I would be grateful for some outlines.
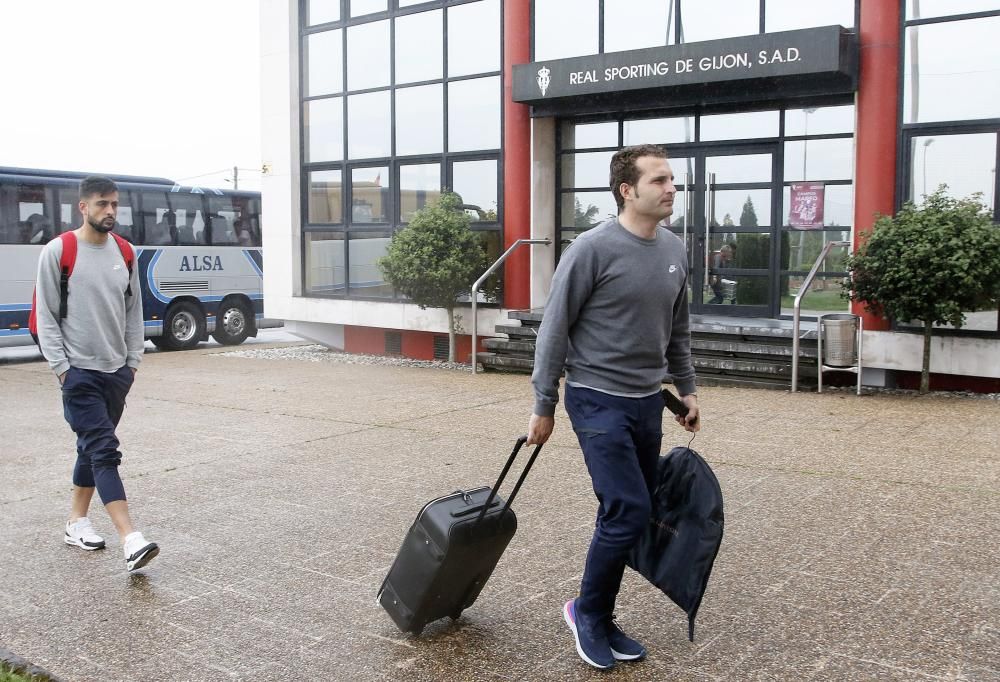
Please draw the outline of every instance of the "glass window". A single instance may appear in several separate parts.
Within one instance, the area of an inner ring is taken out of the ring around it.
[[[825,185],[821,183],[816,183],[822,185],[822,203],[818,209],[822,213],[816,217],[824,227],[836,226],[849,227],[854,224],[853,199],[853,185]],[[783,222],[786,226],[790,225],[792,208],[791,203],[791,187],[785,186],[783,193]],[[803,229],[791,225],[789,229]]]
[[[387,0],[349,0],[351,17],[355,17],[385,11],[389,8]]]
[[[232,197],[228,195],[220,197],[210,195],[208,199],[209,207],[209,219],[211,234],[211,243],[215,245],[224,244],[234,245],[239,243],[239,238],[237,232],[237,222],[240,218],[240,211],[234,204]]]
[[[343,150],[343,100],[339,97],[304,102],[304,129],[306,156],[306,162],[311,163],[344,159]]]
[[[451,189],[461,197],[464,204],[471,207],[476,216],[470,216],[480,221],[495,222],[498,218],[498,162],[494,159],[457,162],[452,164],[452,184]]]
[[[325,170],[309,172],[308,195],[308,223],[340,223],[344,220],[342,207],[343,199],[342,174],[340,170]]]
[[[788,109],[785,113],[785,136],[799,136],[844,133],[854,133],[855,114],[853,105],[831,107],[794,109]]]
[[[352,169],[352,222],[356,224],[375,223],[391,223],[391,180],[388,167],[376,167],[356,168]]]
[[[784,181],[803,180],[848,180],[852,178],[854,155],[854,138],[837,138],[786,142],[784,146]]]
[[[442,10],[436,10],[401,16],[395,19],[395,80],[396,84],[438,79],[443,77],[443,58],[442,54],[443,28]]]
[[[307,83],[306,96],[313,96],[337,93],[343,89],[342,31],[338,30],[312,34],[307,37],[306,53]]]
[[[468,151],[482,149],[495,149],[500,147],[501,92],[499,76],[453,82],[449,83],[448,104],[448,151]]]
[[[369,158],[388,157],[390,153],[391,132],[390,91],[382,91],[348,97],[348,154],[350,158]]]
[[[712,182],[710,175],[715,174],[714,180],[715,184],[728,183],[771,182],[772,174],[772,154],[745,154],[743,155],[721,156],[706,157],[706,182]]]
[[[605,3],[604,16],[604,53],[668,45],[674,43],[675,24],[674,5],[673,1],[655,0],[629,0],[629,3]],[[641,16],[641,21],[636,20]]]
[[[695,129],[694,118],[690,116],[683,117],[635,120],[624,122],[624,145],[647,144],[668,144],[690,142],[694,141]]]
[[[345,236],[344,232],[310,232],[305,234],[305,284],[308,294],[328,295],[344,294],[345,289],[344,244]]]
[[[176,226],[177,244],[182,245],[204,245],[208,243],[206,227],[207,223],[202,195],[178,193],[172,193],[167,196]]]
[[[995,10],[1000,10],[1000,4],[995,0],[918,0],[907,0],[906,4],[907,12],[907,19],[917,19]]]
[[[778,136],[779,126],[778,111],[763,111],[726,114],[706,115],[701,117],[700,140],[705,141],[774,137]]]
[[[428,164],[400,165],[400,220],[405,223],[409,221],[414,212],[435,201],[441,196],[441,166],[437,162]]]
[[[390,85],[390,45],[389,40],[390,32],[388,19],[358,25],[347,28],[348,89],[352,91],[386,86]]]
[[[561,134],[562,149],[577,149],[601,147],[618,147],[618,122],[611,122],[587,124],[576,124],[569,121],[563,123]]]
[[[771,189],[754,189],[752,190],[715,190],[706,199],[706,211],[712,227],[724,228],[728,226],[747,228],[770,226],[771,221]]]
[[[417,5],[426,3],[434,0],[398,0],[398,7],[405,7]]]
[[[854,26],[856,0],[826,0],[820,3],[805,3],[800,0],[765,0],[765,32],[772,32],[834,25],[838,25],[849,28]]]
[[[781,269],[787,270],[808,272],[811,268],[828,242],[835,241],[850,241],[851,236],[849,231],[814,230],[816,231],[786,231],[782,232]],[[846,257],[849,251],[843,247],[833,247],[827,257],[826,262],[821,265],[821,271],[846,271]]]
[[[377,260],[385,255],[391,240],[391,233],[383,231],[376,232],[355,232],[350,234],[348,241],[349,284],[352,295],[367,297],[393,298],[393,287],[385,282],[383,274],[377,265]]]
[[[44,244],[55,236],[55,231],[53,217],[46,208],[45,195],[45,189],[43,185],[18,184],[16,192],[17,216],[22,237],[16,243]]]
[[[836,312],[849,312],[850,302],[841,296],[843,276],[819,276],[815,277],[801,302],[800,314],[812,316]],[[781,314],[787,316],[794,315],[794,302],[806,275],[782,275],[781,280]],[[836,253],[838,249],[834,249],[831,255]]]
[[[534,0],[534,61],[540,61],[595,54],[599,53],[599,0],[574,0],[570,11],[564,0]]]
[[[562,167],[561,186],[566,187],[608,187],[610,183],[610,162],[614,152],[594,152],[562,155]]]
[[[443,152],[443,131],[444,125],[443,104],[443,86],[439,84],[395,89],[396,103],[396,154],[401,156],[418,154],[439,153]]]
[[[500,39],[501,31],[500,4],[498,0],[484,0],[448,8],[448,76],[452,77],[500,70]]]
[[[957,198],[964,198],[978,192],[983,194],[983,200],[991,208],[995,207],[995,181],[997,150],[997,133],[981,133],[957,135],[915,136],[910,143],[911,173],[909,184],[909,198],[918,204],[923,203],[922,196],[933,193],[940,185],[947,185],[947,194]]]
[[[307,22],[309,26],[325,23],[332,22],[340,20],[340,0],[308,0],[308,18]]]
[[[599,224],[618,215],[618,208],[612,193],[607,190],[597,192],[562,193],[561,218],[562,228],[581,228],[585,229]]]
[[[82,224],[83,218],[78,208],[79,200],[79,192],[77,188],[71,187],[61,187],[56,190],[57,198],[60,208],[60,218],[58,228],[59,233],[70,231],[74,229]],[[120,202],[126,193],[120,193]],[[119,214],[119,222],[123,216]],[[121,214],[121,206],[118,213]]]
[[[144,244],[151,246],[176,244],[177,233],[175,213],[171,209],[165,192],[142,192],[141,196],[142,204],[142,211],[141,215],[144,231]]]
[[[690,43],[739,36],[759,34],[759,3],[755,1],[711,0],[682,0],[680,13],[681,43]]]
[[[904,82],[904,123],[990,118],[1000,117],[1000,39],[1000,16],[907,27],[906,38]]]

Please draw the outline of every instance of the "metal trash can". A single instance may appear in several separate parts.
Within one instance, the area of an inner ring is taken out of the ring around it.
[[[834,367],[854,367],[858,361],[857,335],[859,320],[858,315],[848,314],[828,314],[820,317],[823,351],[822,364]]]

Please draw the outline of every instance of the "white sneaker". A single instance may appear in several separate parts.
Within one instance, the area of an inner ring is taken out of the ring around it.
[[[127,571],[133,571],[143,567],[156,557],[159,551],[158,544],[147,541],[140,532],[135,531],[126,536],[123,548]]]
[[[106,543],[104,539],[97,535],[87,517],[83,517],[74,522],[67,522],[65,530],[64,541],[66,544],[76,546],[89,551],[103,549]]]

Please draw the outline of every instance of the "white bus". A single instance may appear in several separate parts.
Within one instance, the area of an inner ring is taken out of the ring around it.
[[[161,350],[190,350],[211,335],[222,344],[235,345],[256,334],[259,327],[280,325],[263,317],[260,193],[183,187],[165,178],[107,175],[118,184],[120,205],[115,231],[136,246],[136,261],[142,289],[146,336]],[[77,228],[83,221],[78,209],[78,186],[85,173],[0,167],[0,346],[31,344],[28,322],[39,254],[44,244],[61,233]]]

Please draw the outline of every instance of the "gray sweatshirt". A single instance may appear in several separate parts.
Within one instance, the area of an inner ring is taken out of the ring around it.
[[[136,368],[141,361],[144,345],[143,313],[137,263],[133,264],[131,283],[132,296],[125,295],[129,280],[124,258],[114,239],[110,237],[102,247],[79,240],[76,261],[69,279],[67,317],[59,322],[61,239],[54,239],[45,246],[39,260],[36,294],[36,309],[39,343],[42,352],[55,374],[60,375],[72,367],[112,373],[125,365]]]
[[[687,289],[687,268],[684,244],[666,228],[658,228],[655,238],[647,240],[632,234],[614,218],[580,235],[564,253],[555,273],[536,344],[532,381],[535,393],[534,414],[551,417],[558,401],[559,376],[565,367],[567,383],[629,398],[657,394],[669,369],[680,395],[695,393],[695,374],[691,360]]]

